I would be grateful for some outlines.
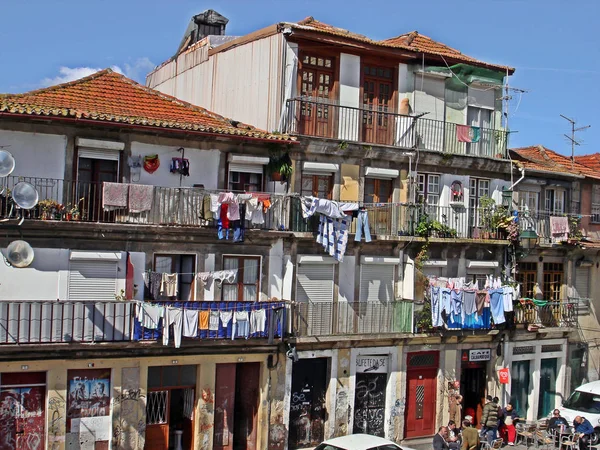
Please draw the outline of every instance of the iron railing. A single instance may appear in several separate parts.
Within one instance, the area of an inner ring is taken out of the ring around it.
[[[533,301],[528,300],[521,302],[516,302],[514,307],[515,319],[515,324],[540,326],[549,327],[560,327],[573,328],[577,326],[578,311],[578,307],[576,303],[571,301],[564,301],[548,302],[542,305],[540,304],[536,305]]]
[[[284,128],[284,133],[322,137],[345,141],[394,146],[406,149],[420,149],[439,152],[502,159],[508,159],[507,146],[508,133],[503,130],[480,128],[478,142],[471,143],[459,141],[457,130],[461,125],[437,120],[398,114],[385,107],[374,109],[367,104],[362,108],[345,106],[312,98],[295,98],[287,101]]]
[[[348,335],[367,334],[411,333],[413,328],[413,302],[405,301],[395,301],[393,302],[349,302],[323,303],[315,302],[297,303],[292,306],[292,332],[297,337],[336,336]]]
[[[521,231],[530,230],[535,231],[539,239],[539,243],[546,244],[556,244],[569,239],[577,239],[578,234],[581,238],[581,227],[580,220],[577,215],[565,215],[543,211],[529,211],[521,210],[519,213],[519,227]],[[552,223],[554,219],[560,219],[568,223],[568,233],[554,233]]]
[[[0,344],[36,344],[114,342],[130,341],[133,335],[135,311],[135,306],[134,302],[112,301],[4,301],[0,303]]]

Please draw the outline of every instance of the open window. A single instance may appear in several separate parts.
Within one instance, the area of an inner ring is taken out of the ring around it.
[[[237,270],[235,277],[232,282],[224,281],[222,285],[222,301],[245,301],[254,302],[258,301],[261,268],[260,265],[261,261],[259,256],[248,256],[228,255],[223,257],[223,270]]]

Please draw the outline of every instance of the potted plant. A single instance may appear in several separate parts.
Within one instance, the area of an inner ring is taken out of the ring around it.
[[[41,214],[41,220],[50,220],[55,218],[55,213],[59,205],[55,200],[49,199],[42,199],[38,204],[40,208]]]
[[[267,166],[267,170],[270,174],[273,181],[288,181],[291,177],[293,171],[292,162],[290,157],[288,153],[280,154],[275,154],[275,153],[270,156],[269,162]]]

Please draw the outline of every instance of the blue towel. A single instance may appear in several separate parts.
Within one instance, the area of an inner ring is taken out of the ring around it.
[[[503,297],[503,288],[489,290],[491,311],[494,322],[497,325],[505,322],[504,310]]]

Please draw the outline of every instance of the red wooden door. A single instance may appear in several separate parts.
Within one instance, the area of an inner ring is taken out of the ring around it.
[[[26,374],[2,374],[0,393],[0,450],[43,450],[45,446],[45,397],[46,393],[45,382],[45,372]]]
[[[144,450],[163,450],[169,448],[169,408],[170,404],[169,393],[168,389],[162,389],[148,392],[146,412],[147,418],[147,422],[145,436]]]
[[[236,363],[228,363],[226,364],[216,364],[216,371],[215,407],[214,420],[213,449],[222,449],[233,450],[233,438],[234,426],[233,428],[235,405]]]
[[[409,438],[434,435],[435,431],[436,397],[438,364],[438,352],[408,353],[407,376],[407,387],[405,417],[405,437]]]
[[[256,450],[257,426],[258,422],[257,417],[259,398],[260,363],[237,363],[236,380],[235,405],[236,405],[234,416],[234,450]]]
[[[363,113],[363,140],[366,142],[387,145],[392,145],[393,122],[394,123],[393,117],[389,115],[393,90],[392,80],[388,81],[370,77],[364,79],[363,88],[363,107],[365,111]]]
[[[330,99],[333,92],[333,75],[330,71],[308,68],[303,68],[300,72],[301,81],[300,86],[300,92],[302,99],[300,107],[300,119],[299,130],[301,134],[313,136],[332,137],[333,109],[330,105]]]

